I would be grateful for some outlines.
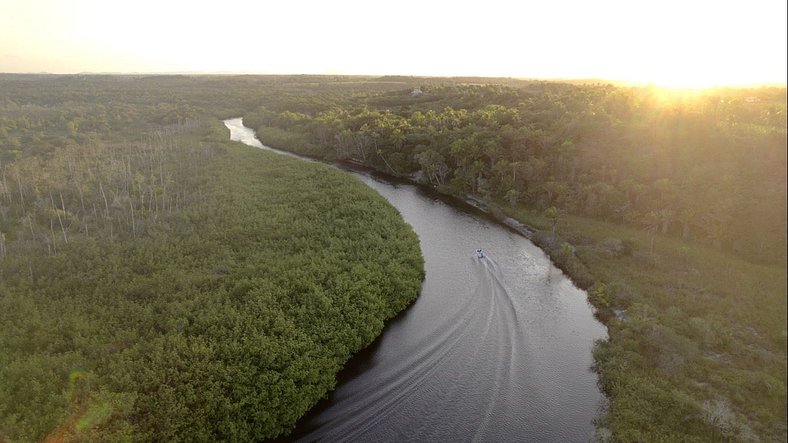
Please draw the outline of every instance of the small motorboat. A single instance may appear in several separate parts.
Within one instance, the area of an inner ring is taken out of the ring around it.
[[[482,249],[477,249],[476,252],[477,257],[479,258],[483,258],[485,257],[484,253]]]

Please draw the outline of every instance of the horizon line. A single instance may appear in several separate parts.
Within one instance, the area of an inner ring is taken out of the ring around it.
[[[664,89],[687,90],[696,90],[722,88],[738,88],[742,89],[771,87],[788,88],[788,82],[752,82],[695,87],[661,85],[655,81],[643,81],[594,77],[535,77],[503,75],[498,76],[457,74],[449,75],[397,74],[319,73],[272,73],[248,71],[109,71],[83,71],[64,73],[58,73],[46,71],[8,72],[0,71],[0,75],[30,75],[53,76],[73,76],[77,75],[94,76],[173,76],[177,75],[192,76],[271,76],[290,77],[294,76],[333,77],[358,77],[371,78],[394,77],[434,79],[444,78],[448,79],[465,78],[492,79],[526,81],[600,83],[607,83],[615,86],[630,87],[655,87]]]

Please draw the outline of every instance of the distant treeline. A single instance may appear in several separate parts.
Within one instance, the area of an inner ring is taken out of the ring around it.
[[[343,96],[281,95],[244,116],[246,125],[256,129],[263,140],[274,146],[331,159],[353,160],[390,174],[415,177],[453,195],[475,194],[487,199],[542,208],[555,207],[565,212],[624,224],[707,244],[760,262],[786,263],[786,113],[784,89],[723,89],[690,96],[648,88],[619,88],[608,85],[575,85],[551,83],[529,83],[522,87],[450,84]]]
[[[227,130],[205,105],[226,106],[232,116],[242,95],[212,96],[222,86],[216,79],[0,76],[0,441],[257,441],[288,432],[299,417],[335,386],[335,376],[350,356],[372,342],[386,322],[417,297],[423,276],[423,263],[416,235],[384,198],[349,176],[330,167],[298,161],[230,142]],[[192,81],[204,85],[189,92]]]

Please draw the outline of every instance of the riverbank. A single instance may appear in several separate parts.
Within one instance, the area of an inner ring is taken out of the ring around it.
[[[481,197],[468,194],[460,195],[444,192],[411,176],[393,175],[386,171],[374,168],[352,159],[332,160],[320,156],[316,151],[304,148],[291,150],[288,142],[298,141],[295,146],[305,146],[304,141],[278,128],[270,128],[265,131],[254,130],[262,144],[285,152],[291,152],[309,160],[333,164],[341,168],[373,175],[388,181],[413,185],[435,198],[439,198],[453,205],[462,207],[466,210],[483,216],[532,241],[544,251],[555,265],[564,272],[579,288],[587,290],[593,287],[596,281],[586,266],[574,253],[575,248],[559,234],[544,228],[547,219],[531,212],[526,217],[517,207],[505,206],[501,203],[491,202]],[[596,309],[595,313],[600,320],[606,323],[614,312],[612,307],[603,303],[595,303],[589,296],[589,301]],[[269,139],[265,136],[273,133],[277,135]]]
[[[551,220],[541,211],[468,197],[464,200],[504,224],[521,224],[526,228],[521,232],[549,255],[554,264],[565,272],[579,288],[586,289],[597,318],[608,326],[609,341],[597,343],[594,370],[600,375],[600,385],[610,400],[608,408],[600,419],[599,437],[604,439],[612,429],[618,438],[637,440],[684,439],[690,432],[714,438],[766,436],[779,439],[785,436],[786,273],[782,267],[755,264],[704,246],[658,235],[654,239],[649,233],[622,226],[574,216],[560,217],[555,235],[551,230]]]
[[[560,215],[554,235],[551,220],[541,211],[473,197],[440,195],[485,214],[528,238],[541,247],[577,286],[588,290],[588,300],[596,309],[597,315],[608,326],[609,340],[596,345],[594,368],[610,404],[598,422],[598,437],[628,440],[710,440],[732,438],[785,439],[786,433],[786,328],[786,276],[784,267],[752,263],[709,247],[614,224],[577,216]],[[396,177],[395,179],[414,184],[413,177]],[[416,183],[428,192],[439,193],[435,188]]]
[[[484,217],[530,240],[546,253],[554,265],[564,272],[578,288],[588,291],[593,288],[597,281],[583,261],[576,254],[576,247],[567,239],[562,236],[560,230],[553,232],[549,226],[550,222],[546,216],[535,211],[528,211],[518,207],[513,207],[502,202],[490,202],[481,197],[468,194],[462,196],[444,192],[437,188],[409,176],[396,176],[351,160],[335,160],[327,162],[341,168],[364,173],[392,182],[413,185],[434,198],[440,199],[450,204]],[[621,311],[600,299],[592,298],[589,292],[589,301],[595,309],[595,314],[599,320],[606,324],[615,313]],[[606,240],[610,243],[607,247],[611,253],[630,253],[629,242],[614,238]],[[317,155],[297,154],[314,161],[326,162]],[[277,149],[289,152],[285,149],[271,145]],[[564,226],[565,220],[561,219],[560,224]]]

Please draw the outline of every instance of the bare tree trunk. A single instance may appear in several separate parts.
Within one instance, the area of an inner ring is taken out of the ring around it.
[[[395,176],[398,175],[400,175],[394,169],[388,162],[385,158],[382,152],[378,151],[378,155],[379,155],[386,165],[392,172]]]
[[[85,206],[83,192],[81,186],[78,186],[79,196],[80,196],[81,208],[83,215],[85,211]]]
[[[2,173],[3,187],[4,193],[9,204],[10,206],[11,202],[11,196],[8,187],[6,177],[6,168],[4,165],[2,168]]]
[[[73,176],[74,172],[74,170],[73,149],[68,149],[66,155],[66,161],[68,168],[69,176]]]
[[[164,157],[162,153],[160,153],[159,158],[159,172],[160,184],[162,187],[162,198],[164,198],[167,194],[167,190],[164,178],[163,169],[163,165]]]
[[[656,265],[657,262],[655,252],[655,239],[657,232],[657,228],[656,225],[651,233],[650,242],[650,253],[653,264]]]
[[[133,202],[131,198],[129,198],[129,202],[131,210],[132,231],[134,237],[136,238],[136,228],[134,215],[134,211]]]
[[[60,215],[60,212],[55,205],[53,198],[51,193],[50,192],[50,197],[53,209],[55,210],[61,229],[63,235],[64,241],[67,245],[68,241],[68,240],[65,228],[62,219]],[[62,201],[62,193],[61,195],[61,203]],[[65,212],[65,208],[63,208],[64,213]]]
[[[124,189],[126,193],[129,193],[129,185],[132,181],[131,165],[130,158],[127,158],[127,159],[124,163]]]
[[[105,218],[109,219],[110,218],[109,214],[108,203],[101,181],[99,181],[100,190],[105,204]]]
[[[50,216],[50,230],[52,237],[52,245],[55,254],[57,253],[56,244],[56,238],[54,232],[54,227],[52,218]],[[48,241],[48,245],[49,247],[49,243]],[[51,252],[50,250],[50,254],[51,256]]]
[[[21,181],[21,177],[17,176],[17,183],[20,196],[20,202],[22,209],[23,214],[25,214],[26,213],[25,208],[25,204],[23,191]]]

